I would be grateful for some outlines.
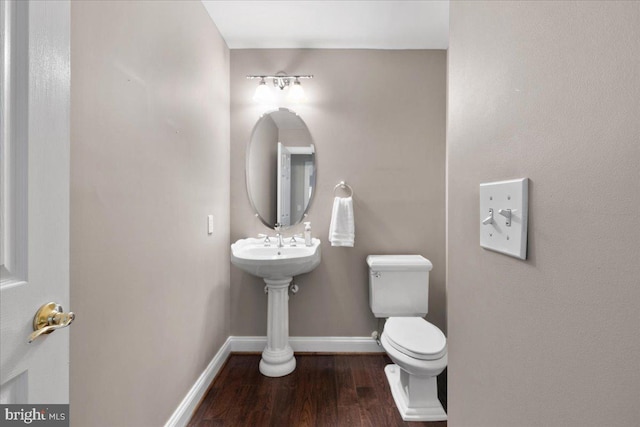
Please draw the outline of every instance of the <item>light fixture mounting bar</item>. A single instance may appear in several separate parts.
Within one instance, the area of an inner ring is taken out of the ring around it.
[[[313,75],[287,75],[283,73],[281,75],[280,73],[276,75],[247,75],[247,79],[261,79],[261,84],[265,84],[266,79],[271,79],[273,83],[273,86],[280,88],[282,90],[286,87],[290,86],[292,82],[299,85],[300,84],[299,79],[309,79],[313,78]]]
[[[310,79],[314,77],[313,75],[247,75],[247,79],[288,79],[286,78],[292,79],[290,78],[297,79]]]

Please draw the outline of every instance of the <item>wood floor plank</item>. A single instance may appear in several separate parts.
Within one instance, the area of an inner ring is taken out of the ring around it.
[[[270,419],[269,426],[288,426],[291,406],[296,390],[296,388],[292,386],[280,385],[281,386],[274,387],[273,406]]]
[[[350,366],[349,359],[345,357],[336,356],[335,359],[335,370],[334,372],[337,389],[337,406],[358,406],[358,401],[356,391],[355,383]]]
[[[375,395],[375,401],[377,401],[380,408],[379,418],[387,425],[402,426],[407,425],[402,419],[393,399],[388,381],[384,372],[385,367],[392,362],[386,356],[383,358],[369,359],[366,361],[371,365],[367,365],[370,370],[381,373],[380,375],[372,375],[373,388]]]
[[[388,425],[381,415],[382,411],[378,404],[375,391],[372,387],[357,387],[356,392],[357,390],[358,399],[360,403],[360,410],[362,425],[366,427],[377,427],[381,425]]]
[[[360,409],[360,405],[356,403],[352,405],[342,405],[338,406],[337,410],[338,414],[338,427],[363,427]]]
[[[391,362],[385,354],[338,355],[316,354],[296,355],[297,367],[292,374],[278,378],[265,377],[259,373],[260,354],[232,354],[217,376],[189,423],[189,427],[238,427],[242,426],[259,427],[302,427],[306,426],[323,427],[391,427],[395,426],[418,427],[446,427],[447,422],[429,423],[407,423],[402,420],[393,400],[384,372],[384,367]]]
[[[217,387],[210,390],[211,397],[207,399],[208,401],[200,418],[203,421],[217,419],[230,418],[228,414],[236,398],[237,389],[231,390],[228,386],[224,391],[224,392]]]
[[[198,427],[223,427],[226,425],[220,420],[204,420],[197,423]]]
[[[297,358],[297,367],[293,374],[298,380],[296,381],[297,385],[293,400],[291,403],[290,413],[287,425],[292,425],[297,424],[302,427],[315,425],[315,418],[317,407],[317,402],[314,395],[315,387],[310,377],[316,369],[317,359],[311,356],[302,356]]]
[[[331,427],[337,426],[337,390],[335,378],[335,357],[332,355],[324,355],[320,356],[309,356],[316,360],[315,372],[309,377],[313,386],[312,391],[316,401],[315,408],[316,408],[315,425]]]
[[[261,381],[255,388],[254,393],[248,397],[248,405],[252,400],[254,405],[248,407],[247,421],[249,425],[256,426],[262,426],[269,425],[274,404],[275,394],[273,390],[275,386],[267,381]]]
[[[373,356],[369,355],[355,355],[351,356],[346,356],[349,364],[354,382],[356,387],[372,387],[373,383],[371,376],[372,372],[370,372],[367,365],[370,358],[375,357],[382,357],[381,355],[377,355]],[[377,372],[374,374],[378,374]]]
[[[194,427],[203,426],[205,422],[204,415],[209,405],[210,405],[215,394],[213,387],[209,387],[209,388],[206,394],[194,411],[186,427]]]

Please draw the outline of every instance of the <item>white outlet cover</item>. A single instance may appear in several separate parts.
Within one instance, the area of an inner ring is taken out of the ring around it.
[[[528,178],[510,180],[480,184],[480,214],[479,218],[480,228],[480,243],[481,247],[525,260],[527,256],[528,201]],[[499,213],[500,209],[504,211],[511,209],[511,224],[507,227],[507,218]],[[482,224],[490,215],[490,210],[493,210],[493,221],[486,224]]]

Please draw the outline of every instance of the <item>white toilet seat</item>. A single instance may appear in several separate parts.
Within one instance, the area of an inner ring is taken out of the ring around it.
[[[447,353],[446,338],[440,329],[434,325],[419,317],[392,317],[387,320],[384,329],[384,333],[388,342],[393,348],[407,356],[420,360],[437,360],[442,358]]]

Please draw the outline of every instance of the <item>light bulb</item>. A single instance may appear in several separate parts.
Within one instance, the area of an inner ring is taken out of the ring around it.
[[[289,89],[288,100],[292,102],[296,102],[298,103],[307,101],[304,90],[301,85],[299,79],[296,78],[294,84]]]
[[[254,94],[253,99],[256,102],[262,104],[268,104],[270,105],[274,103],[274,97],[271,91],[267,85],[265,80],[262,78]]]

